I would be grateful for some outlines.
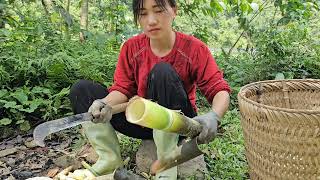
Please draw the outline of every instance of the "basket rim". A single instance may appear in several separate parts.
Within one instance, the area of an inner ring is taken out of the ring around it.
[[[254,104],[254,105],[262,108],[269,109],[275,111],[281,111],[291,113],[296,113],[315,114],[320,114],[320,110],[316,110],[300,109],[294,109],[277,107],[258,103],[244,96],[244,91],[249,87],[257,85],[263,83],[269,83],[284,82],[282,81],[288,82],[292,81],[299,82],[316,82],[320,84],[320,79],[285,79],[281,80],[266,80],[250,83],[241,87],[237,96],[238,96],[238,104],[240,99],[241,99],[247,102],[248,103]]]

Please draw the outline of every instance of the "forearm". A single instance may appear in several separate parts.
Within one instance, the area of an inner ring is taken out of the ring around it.
[[[230,101],[230,97],[228,92],[226,91],[219,91],[214,97],[212,103],[212,110],[217,113],[217,114],[221,119],[225,113],[228,109]]]
[[[114,91],[110,92],[104,99],[103,97],[103,101],[107,104],[111,106],[123,103],[128,101],[128,100],[127,96],[122,93],[118,91]]]

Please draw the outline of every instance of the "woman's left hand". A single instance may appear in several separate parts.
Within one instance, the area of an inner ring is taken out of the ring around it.
[[[193,119],[197,121],[203,126],[202,130],[198,136],[198,142],[201,144],[206,144],[210,142],[214,139],[217,134],[218,122],[220,119],[216,112],[212,111],[209,111],[211,112],[205,114],[194,117]]]

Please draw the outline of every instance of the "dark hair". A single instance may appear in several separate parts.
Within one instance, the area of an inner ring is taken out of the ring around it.
[[[140,16],[140,12],[144,5],[143,4],[144,0],[133,0],[132,7],[134,17],[134,21],[137,25],[138,24],[138,20]],[[166,10],[166,3],[168,2],[171,7],[176,7],[176,1],[174,0],[155,0],[156,4],[159,6],[160,6],[161,9]]]

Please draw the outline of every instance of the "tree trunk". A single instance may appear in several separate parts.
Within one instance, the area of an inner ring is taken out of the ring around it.
[[[4,20],[5,16],[4,18],[4,13],[3,9],[0,9],[0,29],[4,28],[5,26]]]
[[[88,0],[82,0],[80,16],[80,42],[84,42],[86,38],[84,34],[84,32],[88,30]]]
[[[53,12],[54,10],[53,6],[54,8],[54,2],[53,4],[52,0],[41,0],[41,2],[44,8],[45,12],[47,16]]]
[[[70,8],[70,0],[67,0],[67,5],[66,10],[69,14]]]
[[[70,36],[69,29],[71,25],[71,24],[66,23],[66,35],[67,39],[70,39]],[[70,9],[70,0],[67,0],[66,13],[68,13],[70,16],[70,11],[69,13]]]

